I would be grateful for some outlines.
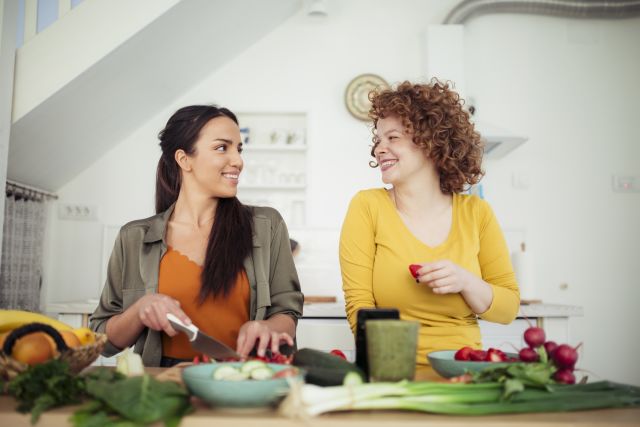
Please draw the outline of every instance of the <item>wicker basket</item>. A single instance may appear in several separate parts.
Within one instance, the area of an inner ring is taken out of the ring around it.
[[[57,356],[58,359],[66,361],[69,365],[70,369],[73,373],[78,373],[93,363],[100,355],[107,341],[107,335],[99,333],[95,335],[95,342],[91,344],[68,349]],[[20,362],[0,351],[0,379],[7,381],[13,378],[30,367],[28,365]]]

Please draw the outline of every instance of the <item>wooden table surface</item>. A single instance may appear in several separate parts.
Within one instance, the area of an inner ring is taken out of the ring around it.
[[[527,427],[540,426],[548,427],[555,426],[578,426],[582,427],[595,426],[640,426],[640,408],[616,409],[555,413],[515,414],[488,416],[454,416],[394,411],[365,411],[327,414],[304,421],[284,418],[271,409],[249,410],[224,410],[211,408],[199,400],[194,400],[195,411],[182,419],[181,427],[222,427],[227,426],[250,427],[326,426],[335,427],[343,426],[354,427],[413,427],[444,426],[448,427],[493,426]],[[16,402],[8,396],[0,396],[0,427],[30,427],[30,416],[21,414],[15,411]],[[70,426],[68,418],[79,406],[66,406],[45,412],[35,426],[54,427]],[[417,380],[442,380],[430,370],[424,370],[416,374]],[[153,374],[162,373],[163,369],[153,368],[148,371]]]

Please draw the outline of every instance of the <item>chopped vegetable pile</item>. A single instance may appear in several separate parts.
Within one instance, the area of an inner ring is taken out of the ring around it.
[[[234,364],[222,364],[213,371],[213,378],[216,380],[231,381],[254,380],[264,380],[277,378],[281,378],[298,375],[299,371],[296,367],[286,368],[276,372],[265,363],[259,360],[250,360],[236,367]]]

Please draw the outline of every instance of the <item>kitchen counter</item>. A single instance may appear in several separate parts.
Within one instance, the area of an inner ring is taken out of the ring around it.
[[[395,427],[412,427],[439,426],[454,427],[487,426],[531,427],[572,426],[588,427],[593,426],[640,426],[640,409],[613,409],[573,412],[484,416],[480,417],[450,416],[392,411],[381,412],[377,411],[326,414],[304,422],[283,418],[273,411],[236,412],[212,409],[197,401],[195,412],[183,418],[180,427],[222,427],[227,426],[250,427],[298,427],[302,425],[308,426]],[[4,426],[19,427],[33,427],[30,423],[30,415],[25,415],[14,412],[15,401],[5,396],[0,396],[0,421]],[[35,426],[52,427],[70,426],[68,418],[79,406],[68,406],[45,412]]]
[[[183,418],[180,427],[208,427],[212,426],[267,427],[307,426],[396,427],[410,427],[439,426],[454,427],[485,426],[534,427],[567,426],[640,426],[640,408],[613,409],[558,413],[510,414],[490,416],[452,416],[393,411],[369,411],[326,414],[303,422],[281,417],[274,411],[269,409],[251,410],[224,410],[211,408],[201,401],[193,400],[196,411]],[[15,401],[7,396],[0,396],[0,422],[3,426],[20,427],[31,427],[29,416],[15,412]],[[44,412],[36,426],[55,427],[69,426],[68,418],[79,406],[67,406]],[[435,379],[433,372],[424,372],[416,376],[420,379]],[[151,368],[150,372],[154,374],[164,371],[160,368]]]

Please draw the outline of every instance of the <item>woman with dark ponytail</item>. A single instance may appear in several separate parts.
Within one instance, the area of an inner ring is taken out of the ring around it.
[[[169,366],[183,360],[189,360],[198,355],[190,346],[185,335],[174,330],[165,316],[170,312],[188,324],[193,322],[204,332],[234,348],[244,357],[254,348],[261,357],[268,346],[277,353],[281,342],[293,345],[297,320],[301,316],[303,299],[291,252],[287,228],[278,212],[272,208],[244,206],[236,197],[238,180],[243,168],[241,138],[236,116],[226,108],[196,105],[182,108],[173,115],[159,135],[162,154],[157,166],[155,216],[129,223],[121,229],[109,262],[107,281],[99,305],[91,318],[91,326],[95,331],[107,334],[108,340],[103,355],[110,356],[133,344],[147,366]]]

